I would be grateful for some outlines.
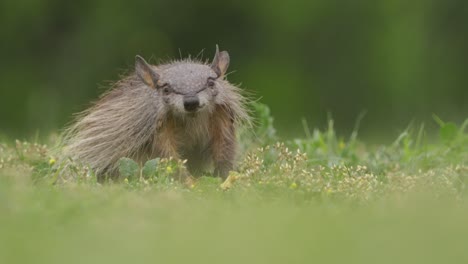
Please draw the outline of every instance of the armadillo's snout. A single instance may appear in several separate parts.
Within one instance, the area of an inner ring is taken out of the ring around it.
[[[200,101],[198,97],[196,96],[185,96],[183,100],[184,107],[186,111],[191,112],[195,112],[200,106]]]

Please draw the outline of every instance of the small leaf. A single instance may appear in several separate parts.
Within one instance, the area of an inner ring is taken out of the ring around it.
[[[159,159],[159,158],[155,159],[152,159],[147,161],[144,165],[142,171],[143,177],[148,178],[155,175],[157,167],[158,167]]]
[[[119,161],[119,169],[120,177],[125,178],[133,178],[138,173],[139,167],[137,163],[131,159],[127,158],[121,158]]]
[[[450,142],[454,140],[457,137],[458,129],[455,123],[447,122],[440,128],[439,133],[441,140],[445,142]]]

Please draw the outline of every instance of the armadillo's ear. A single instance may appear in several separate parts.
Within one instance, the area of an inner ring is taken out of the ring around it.
[[[226,51],[219,52],[219,48],[217,44],[216,46],[216,52],[215,56],[211,65],[211,67],[215,72],[218,76],[222,78],[226,72],[229,66],[230,58],[228,52]]]
[[[160,77],[158,73],[153,69],[153,67],[148,64],[141,56],[137,55],[135,58],[135,71],[138,77],[147,85],[153,88],[156,88],[157,86],[158,81]]]

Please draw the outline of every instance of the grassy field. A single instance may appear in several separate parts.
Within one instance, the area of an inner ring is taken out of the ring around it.
[[[422,126],[407,129],[388,146],[369,146],[359,141],[356,132],[346,138],[337,137],[331,120],[326,131],[306,130],[306,137],[278,143],[267,107],[256,110],[260,121],[254,138],[242,137],[244,153],[238,171],[231,173],[229,180],[222,184],[219,179],[204,177],[189,185],[173,181],[171,177],[182,164],[171,160],[152,160],[145,164],[137,164],[127,159],[121,160],[122,179],[119,183],[98,184],[88,168],[61,159],[50,147],[37,143],[6,140],[0,143],[0,263],[315,263],[468,263],[468,200],[466,182],[468,178],[468,135],[465,131],[468,122],[458,125],[435,119],[440,126],[437,139],[429,143]],[[47,143],[52,146],[56,140],[52,138]]]

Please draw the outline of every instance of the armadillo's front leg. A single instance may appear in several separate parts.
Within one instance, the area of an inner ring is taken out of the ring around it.
[[[172,144],[170,139],[164,142],[160,142],[160,157],[163,158],[172,158],[176,160],[176,161],[180,161],[181,159],[174,141]],[[176,171],[174,171],[174,177],[179,181],[187,183],[189,186],[192,185],[192,181],[193,177],[185,167],[178,167]]]
[[[159,158],[172,158],[180,161],[181,157],[178,150],[178,145],[175,136],[175,131],[174,124],[170,121],[169,121],[165,123],[158,123],[158,132],[155,136],[155,141],[154,139],[155,144],[154,148],[158,154]],[[192,178],[190,174],[186,168],[179,168],[174,174],[177,179],[184,182]]]
[[[212,145],[212,149],[213,159],[215,167],[214,175],[221,177],[224,181],[228,176],[229,172],[233,169],[236,151],[236,143],[235,128],[233,122],[230,118],[223,118],[217,121],[218,127],[214,128],[213,138]]]

